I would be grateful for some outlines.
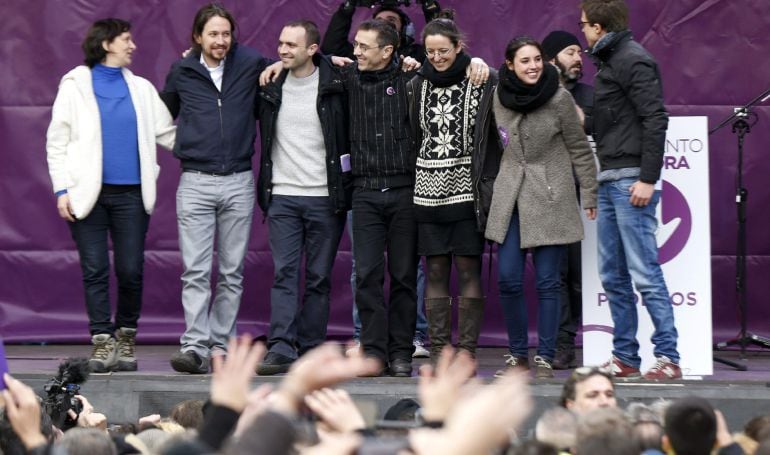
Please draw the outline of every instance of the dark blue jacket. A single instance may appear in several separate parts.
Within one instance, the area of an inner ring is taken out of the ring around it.
[[[178,118],[174,155],[180,160],[182,169],[216,173],[229,173],[250,170],[256,135],[256,117],[259,87],[258,76],[271,62],[253,49],[234,43],[226,58],[221,89],[221,94],[216,88],[207,70],[200,62],[200,52],[194,52],[173,64],[167,77],[165,86],[160,95],[174,118]]]

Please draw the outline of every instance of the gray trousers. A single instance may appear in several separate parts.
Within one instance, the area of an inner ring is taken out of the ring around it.
[[[235,323],[242,295],[243,264],[249,241],[255,201],[254,178],[252,170],[225,176],[215,176],[193,172],[183,172],[179,183],[176,198],[180,250],[184,268],[182,276],[182,301],[185,315],[186,329],[180,340],[182,351],[195,351],[199,356],[208,357],[211,350],[226,350],[229,338],[235,335]],[[218,264],[218,275],[215,297],[210,309],[211,291],[210,282],[215,234]]]

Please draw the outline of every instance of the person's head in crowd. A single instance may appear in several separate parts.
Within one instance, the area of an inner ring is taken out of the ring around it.
[[[98,20],[91,25],[81,45],[84,55],[84,61],[87,66],[92,68],[98,63],[113,67],[124,67],[130,65],[132,60],[132,54],[137,49],[130,32],[131,24],[126,20],[112,18]]]
[[[408,15],[404,11],[397,7],[389,6],[381,6],[376,9],[372,17],[374,19],[378,19],[390,23],[401,37],[405,37],[410,32],[407,27],[412,26],[412,22]]]
[[[744,433],[749,437],[756,441],[760,441],[764,439],[770,438],[770,415],[764,415],[755,417],[749,420],[744,427]]]
[[[115,445],[106,432],[95,428],[81,428],[77,427],[66,431],[59,441],[59,445],[65,449],[68,455],[92,455],[96,454],[103,455],[117,455],[117,450]]]
[[[507,45],[505,52],[505,64],[510,71],[514,73],[521,82],[527,85],[536,85],[542,76],[544,68],[543,51],[541,44],[532,38],[524,36],[512,39]]]
[[[651,449],[662,450],[662,441],[663,431],[662,420],[656,412],[646,405],[642,403],[634,402],[627,407],[626,412],[632,425],[634,437],[637,439],[644,450]]]
[[[563,385],[560,405],[578,414],[582,414],[591,410],[599,408],[615,408],[617,404],[613,379],[610,373],[600,368],[592,367],[582,367],[574,370]]]
[[[717,419],[713,408],[706,399],[694,396],[689,396],[674,401],[667,409],[664,418],[664,428],[663,447],[665,452],[680,455],[708,455],[715,446],[717,431]]]
[[[5,409],[0,406],[0,454],[9,455],[22,455],[27,453],[27,452],[22,442],[16,434],[7,418]],[[53,440],[54,434],[54,430],[50,416],[45,411],[41,405],[40,414],[40,430],[44,437],[49,441]]]
[[[582,49],[577,37],[569,32],[558,30],[548,34],[542,43],[545,59],[559,68],[561,72],[561,77],[564,82],[569,83],[578,81],[583,76],[582,55]]]
[[[355,36],[354,45],[354,55],[358,63],[358,69],[361,71],[378,71],[387,67],[393,59],[396,50],[398,46],[398,34],[390,23],[377,19],[374,19],[365,21],[359,25]]]
[[[578,420],[576,448],[575,453],[579,455],[638,455],[641,451],[639,443],[633,438],[629,436],[633,429],[625,413],[616,407],[597,408],[579,416]]]
[[[536,423],[535,432],[535,438],[539,441],[549,444],[563,451],[567,451],[575,447],[577,427],[577,417],[573,412],[561,407],[555,407],[549,409],[542,414]]]
[[[507,455],[558,455],[559,451],[556,447],[548,443],[537,440],[527,440],[515,446],[507,452]]]
[[[320,33],[317,26],[314,22],[307,20],[297,20],[285,24],[279,36],[278,54],[283,64],[283,68],[287,69],[296,75],[303,77],[312,72],[313,66],[312,58],[319,49],[320,39]]]
[[[454,21],[454,10],[448,9],[440,12],[437,18],[429,22],[423,30],[422,37],[427,60],[438,72],[446,71],[454,64],[459,54],[463,51],[465,36],[459,29]]]
[[[235,39],[236,23],[231,13],[221,5],[217,3],[210,3],[199,9],[194,18],[192,29],[192,47],[194,51],[198,52],[202,55],[208,66],[213,67],[221,63],[229,52]]]
[[[412,398],[405,398],[398,401],[385,412],[383,419],[390,421],[396,421],[415,422],[417,414],[420,408],[420,404]]]
[[[580,27],[586,38],[589,47],[593,47],[599,40],[608,33],[622,31],[628,29],[628,7],[624,0],[585,0],[580,4],[581,12]]]
[[[187,429],[198,429],[203,421],[203,410],[204,400],[185,400],[175,405],[171,411],[170,416],[171,419]]]

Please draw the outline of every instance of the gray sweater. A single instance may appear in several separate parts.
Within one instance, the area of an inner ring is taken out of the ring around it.
[[[485,235],[488,239],[500,243],[504,242],[515,205],[519,210],[521,244],[522,248],[573,243],[583,239],[583,230],[575,190],[573,168],[580,184],[581,198],[584,208],[595,208],[597,199],[596,164],[590,147],[577,115],[573,98],[565,89],[560,87],[552,98],[543,106],[532,112],[523,114],[501,106],[498,96],[494,96],[494,112],[505,147],[497,176]]]

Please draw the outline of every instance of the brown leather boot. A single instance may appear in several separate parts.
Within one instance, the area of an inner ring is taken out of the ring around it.
[[[475,354],[479,336],[483,323],[485,299],[481,298],[477,298],[459,297],[458,310],[458,330],[459,334],[458,343],[458,349],[462,349],[468,351],[475,359]]]
[[[431,363],[435,364],[438,360],[440,354],[444,346],[452,342],[451,324],[452,318],[451,297],[439,297],[437,298],[425,298],[425,304],[426,316],[428,323],[428,335],[430,339],[430,345]]]

